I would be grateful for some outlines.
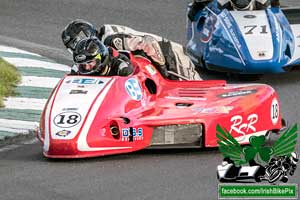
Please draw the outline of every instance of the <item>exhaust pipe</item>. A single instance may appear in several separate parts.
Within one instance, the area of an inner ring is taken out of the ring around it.
[[[114,136],[115,137],[120,135],[120,131],[118,127],[119,126],[115,126],[113,125],[111,126],[110,127],[110,131],[113,137]]]

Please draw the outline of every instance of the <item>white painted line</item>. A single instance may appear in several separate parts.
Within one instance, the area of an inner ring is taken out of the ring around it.
[[[45,104],[47,100],[48,99],[41,99],[27,98],[9,97],[4,100],[4,102],[5,108],[12,109],[24,109],[39,110],[43,110]]]
[[[35,67],[47,69],[51,69],[61,71],[66,71],[66,72],[70,71],[71,67],[70,67],[66,65],[55,63],[48,62],[44,61],[37,60],[25,58],[19,58],[1,57],[5,60],[13,65],[17,67],[22,67],[26,66],[27,67],[31,67],[35,68]]]
[[[0,152],[3,152],[13,150],[18,148],[24,145],[30,145],[38,142],[38,139],[37,138],[33,138],[35,139],[27,140],[18,145],[14,144],[6,146],[2,148],[0,148]]]
[[[35,139],[32,139],[28,141],[23,142],[23,144],[27,144],[26,145],[37,143],[39,140],[37,138],[33,138]]]
[[[0,51],[6,52],[19,53],[28,54],[36,56],[42,57],[41,55],[26,51],[22,50],[12,47],[11,47],[0,45]]]
[[[26,86],[39,87],[50,88],[54,88],[56,85],[60,80],[60,78],[41,77],[32,76],[22,76],[21,84],[18,85],[21,86]]]
[[[4,119],[0,119],[0,131],[2,127],[3,128],[20,129],[24,129],[29,130],[27,129],[35,130],[38,126],[39,125],[38,122],[23,121],[17,120]]]
[[[0,127],[0,131],[10,132],[11,133],[24,134],[25,135],[29,133],[29,130],[25,129],[16,129],[12,128]]]

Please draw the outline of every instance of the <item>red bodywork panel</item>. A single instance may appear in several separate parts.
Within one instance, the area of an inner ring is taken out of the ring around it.
[[[89,157],[130,152],[146,148],[151,145],[157,127],[167,127],[171,125],[201,125],[202,130],[200,134],[202,143],[199,142],[199,147],[216,147],[216,125],[219,124],[224,127],[241,143],[247,143],[250,135],[264,135],[267,131],[280,129],[282,125],[277,94],[270,86],[262,84],[227,84],[223,80],[200,81],[174,81],[164,79],[151,63],[142,57],[131,58],[136,73],[127,77],[114,76],[110,77],[65,76],[59,83],[50,97],[41,116],[40,129],[38,136],[43,145],[43,152],[46,157],[61,158],[68,158]],[[116,131],[114,136],[111,129]],[[173,143],[169,141],[165,145]]]

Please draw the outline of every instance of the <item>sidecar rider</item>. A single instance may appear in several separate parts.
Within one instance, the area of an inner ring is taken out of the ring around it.
[[[246,10],[259,10],[268,8],[270,6],[275,7],[279,7],[280,5],[279,0],[239,0],[218,0],[218,4],[220,8],[226,8],[230,10],[241,10],[239,11]]]
[[[211,2],[213,1],[217,1],[218,6],[220,9],[237,10],[256,10],[265,9],[271,6],[272,7],[280,7],[280,3],[279,0],[193,0],[193,2],[189,4],[188,10],[189,10],[188,14],[189,20],[193,21],[198,11],[202,9]]]
[[[116,75],[123,76],[128,76],[133,72],[133,68],[128,57],[120,53],[116,50],[111,47],[106,46],[96,37],[92,36],[92,37],[83,39],[78,42],[74,48],[73,57],[75,64],[71,73],[73,75],[77,74],[81,75],[108,76],[112,76]],[[75,67],[78,69],[74,70],[74,68]]]
[[[126,27],[115,25],[103,25],[99,31],[90,23],[83,20],[78,19],[69,23],[62,32],[62,40],[67,49],[71,52],[73,52],[76,45],[80,40],[87,37],[96,36],[106,45],[114,48],[118,50],[126,50],[130,51],[134,54],[143,55],[150,59],[152,62],[165,78],[174,79],[186,79],[197,80],[201,79],[192,62],[182,49],[175,51],[170,41],[160,37],[156,37],[151,34],[143,34],[132,29],[131,33],[125,31]],[[175,76],[171,74],[174,72]]]

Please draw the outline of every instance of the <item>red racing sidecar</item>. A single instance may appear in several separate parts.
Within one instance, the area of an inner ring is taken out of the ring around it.
[[[53,91],[46,104],[41,117],[40,127],[37,135],[43,146],[43,152],[46,157],[57,158],[71,158],[90,157],[131,152],[153,146],[217,147],[216,134],[216,125],[219,124],[227,129],[239,143],[246,144],[251,135],[263,135],[280,130],[282,125],[278,96],[272,87],[262,84],[229,84],[221,80],[197,81],[176,81],[164,79],[150,61],[144,58],[131,56],[131,60],[135,68],[135,72],[131,75],[126,77],[117,76],[107,77],[81,76],[67,75],[61,80]]]

